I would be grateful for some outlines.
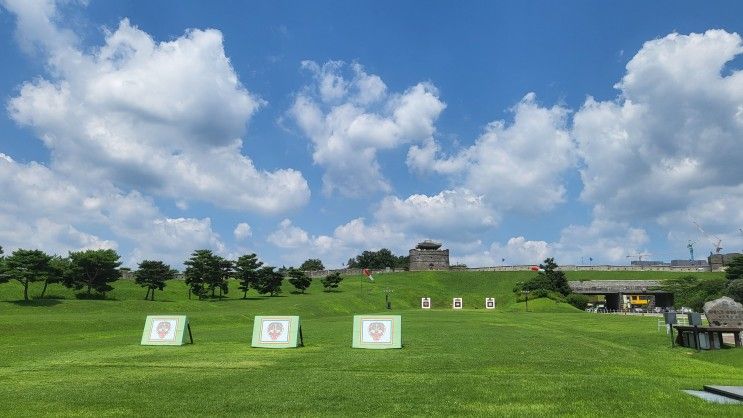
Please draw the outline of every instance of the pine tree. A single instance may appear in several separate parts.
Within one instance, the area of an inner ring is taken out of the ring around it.
[[[143,260],[139,265],[137,271],[134,272],[135,283],[147,288],[147,293],[144,299],[154,301],[155,290],[163,291],[167,280],[171,280],[175,278],[176,271],[161,261]]]
[[[289,277],[289,281],[300,293],[304,294],[306,289],[310,287],[312,280],[312,278],[305,274],[304,271],[292,268],[289,268],[287,272]]]
[[[235,274],[239,282],[239,290],[243,291],[243,299],[247,299],[247,293],[250,288],[255,288],[258,277],[257,270],[264,264],[257,260],[257,255],[253,253],[245,255],[241,256],[235,261]]]

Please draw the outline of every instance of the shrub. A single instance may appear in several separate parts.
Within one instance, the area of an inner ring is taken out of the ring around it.
[[[339,285],[343,279],[339,272],[334,272],[325,277],[320,280],[326,292],[330,291],[330,290],[338,288]]]
[[[726,290],[726,294],[733,299],[739,303],[743,303],[743,279],[737,279],[729,282]]]
[[[581,310],[585,310],[589,302],[588,296],[582,294],[576,293],[570,293],[566,298],[566,302],[575,307]]]

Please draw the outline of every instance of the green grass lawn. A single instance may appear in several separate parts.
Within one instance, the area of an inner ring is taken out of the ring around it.
[[[173,282],[151,302],[141,300],[146,292],[130,282],[117,282],[109,300],[76,300],[68,290],[53,286],[49,293],[64,298],[24,304],[17,301],[22,295],[19,287],[9,283],[0,287],[0,414],[13,416],[64,415],[250,415],[273,416],[333,415],[470,415],[743,416],[743,406],[708,404],[679,391],[690,388],[701,389],[703,384],[743,385],[743,349],[698,352],[682,348],[670,349],[668,336],[656,331],[656,318],[590,314],[547,300],[530,301],[528,314],[510,292],[516,282],[533,276],[531,272],[485,273],[427,272],[377,275],[374,283],[364,282],[362,293],[359,278],[346,279],[338,293],[323,293],[317,280],[306,295],[291,294],[288,282],[283,295],[272,298],[252,295],[244,301],[234,285],[227,299],[215,301],[188,300],[183,282]],[[403,315],[403,350],[351,350],[352,314],[384,312]],[[301,315],[306,347],[287,350],[252,349],[250,344],[253,316],[261,314]],[[179,347],[139,346],[146,314],[188,314],[196,344]],[[627,273],[621,276],[592,273],[587,279],[658,278],[658,273]],[[464,297],[465,310],[456,312],[449,309],[452,296]],[[431,296],[435,310],[425,311],[418,309],[420,296]],[[498,309],[489,312],[482,308],[485,296],[496,296]],[[384,310],[384,289],[392,289],[393,311]]]

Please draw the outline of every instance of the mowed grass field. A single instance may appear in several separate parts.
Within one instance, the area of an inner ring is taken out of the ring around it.
[[[136,416],[211,415],[310,416],[320,415],[387,416],[397,415],[622,416],[743,416],[743,406],[710,404],[680,392],[684,389],[701,389],[703,384],[743,385],[743,349],[697,352],[683,348],[670,349],[669,338],[656,328],[657,318],[592,314],[547,300],[529,301],[530,313],[514,300],[511,290],[516,282],[533,276],[531,272],[488,273],[454,272],[377,274],[375,283],[364,282],[362,293],[359,277],[345,279],[339,292],[323,293],[318,279],[305,295],[291,294],[288,282],[281,297],[262,297],[249,293],[249,300],[243,300],[234,283],[227,299],[211,301],[187,300],[185,284],[173,280],[154,302],[142,301],[145,291],[129,281],[118,281],[108,300],[75,300],[71,292],[55,285],[48,292],[62,298],[22,304],[20,287],[12,284],[0,285],[0,414],[8,416]],[[353,314],[390,313],[403,315],[403,350],[351,350],[352,318]],[[301,315],[306,347],[283,350],[256,349],[249,347],[254,315]],[[179,347],[139,346],[146,314],[188,314],[196,343]],[[649,279],[677,277],[675,273],[570,273],[570,279]],[[432,297],[434,310],[422,312],[418,307],[420,296]],[[453,296],[464,297],[464,311],[453,311],[448,307]],[[495,296],[499,307],[491,312],[482,308],[485,296]],[[393,310],[384,309],[385,289],[391,289]]]

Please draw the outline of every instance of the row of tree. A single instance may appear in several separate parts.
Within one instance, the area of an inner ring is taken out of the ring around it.
[[[43,282],[44,286],[41,294],[43,298],[49,285],[55,283],[60,283],[69,288],[76,290],[85,289],[84,295],[91,296],[95,292],[103,295],[113,289],[109,284],[121,277],[119,257],[114,250],[91,250],[75,252],[70,252],[68,257],[52,256],[47,254],[40,250],[27,250],[21,249],[15,250],[10,256],[4,257],[0,246],[0,283],[7,282],[13,280],[19,282],[23,288],[24,300],[29,301],[29,285],[34,282]]]
[[[350,258],[347,263],[348,268],[365,268],[381,270],[388,267],[398,270],[409,270],[409,256],[395,256],[389,249],[383,248],[378,251],[364,251],[354,258]]]
[[[17,281],[22,285],[24,300],[29,301],[29,284],[42,281],[44,285],[41,295],[43,299],[50,284],[58,283],[77,291],[85,290],[79,294],[79,298],[103,297],[114,288],[110,285],[122,276],[120,257],[115,250],[89,250],[69,253],[69,257],[51,256],[40,250],[17,249],[5,258],[0,246],[0,282]],[[184,278],[189,290],[189,299],[194,295],[201,299],[212,297],[221,297],[229,291],[228,279],[237,279],[239,283],[238,289],[243,292],[243,299],[247,298],[248,291],[254,288],[259,294],[280,295],[283,281],[287,276],[290,284],[300,293],[305,293],[313,280],[304,270],[324,270],[320,260],[312,259],[306,261],[299,269],[268,266],[259,261],[256,254],[245,254],[233,262],[205,249],[194,251],[185,263]],[[176,278],[178,271],[161,261],[144,259],[133,273],[134,281],[147,290],[145,299],[154,300],[156,290],[164,291],[167,281]],[[326,291],[335,290],[343,279],[338,272],[323,277],[321,281]]]

